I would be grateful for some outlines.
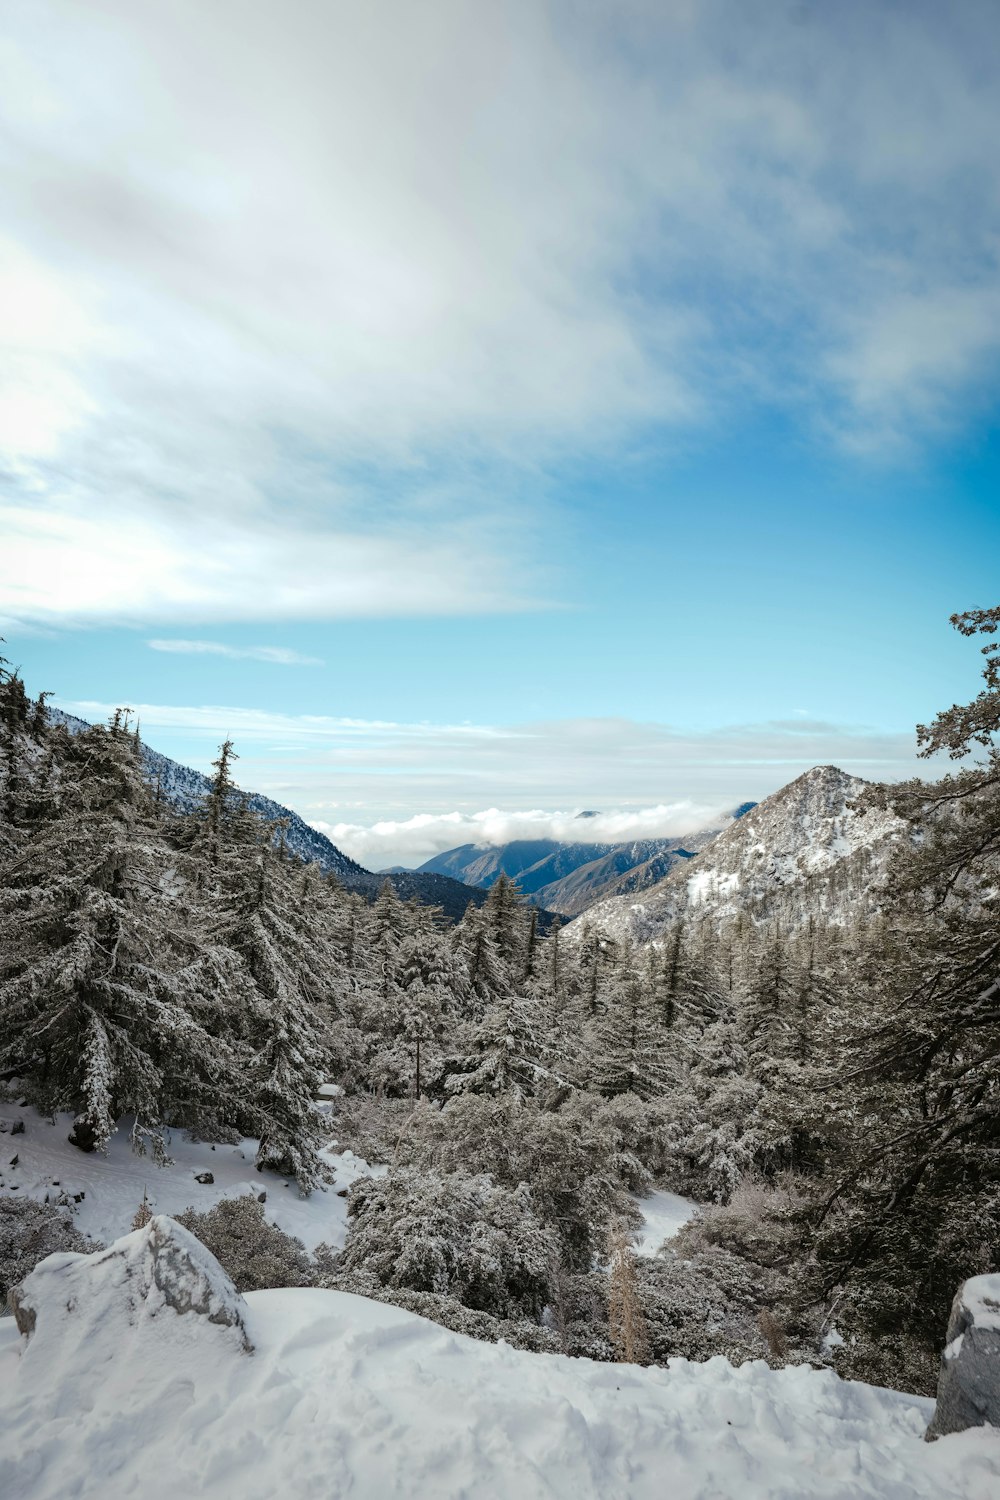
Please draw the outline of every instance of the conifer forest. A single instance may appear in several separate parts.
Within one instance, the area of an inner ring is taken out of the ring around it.
[[[189,810],[178,809],[148,773],[130,714],[73,733],[7,662],[0,677],[0,1068],[6,1093],[50,1117],[69,1111],[75,1148],[99,1155],[122,1132],[155,1176],[180,1128],[209,1143],[254,1139],[261,1183],[292,1178],[301,1196],[333,1192],[321,1147],[330,1136],[385,1170],[350,1187],[346,1242],[311,1253],[272,1226],[254,1199],[236,1199],[191,1222],[243,1287],[298,1285],[338,1288],[417,1312],[446,1328],[530,1350],[656,1365],[678,1356],[821,1366],[876,1385],[932,1394],[951,1300],[962,1280],[1000,1268],[1000,609],[978,609],[952,619],[984,659],[982,691],[917,730],[921,754],[951,758],[939,779],[863,785],[855,811],[891,818],[894,833],[880,861],[859,857],[836,902],[818,876],[779,903],[682,910],[649,942],[602,930],[600,912],[546,925],[503,873],[457,922],[384,884],[373,899],[289,851],[282,821],[264,821],[237,788],[235,746],[221,745],[208,792]],[[0,1278],[31,1270],[29,1240],[43,1253],[77,1243],[55,1209],[5,1198],[0,1217]],[[629,1254],[639,1200],[655,1187],[691,1199],[699,1208],[659,1257]]]

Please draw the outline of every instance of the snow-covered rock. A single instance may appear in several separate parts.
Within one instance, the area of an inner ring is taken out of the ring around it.
[[[927,1432],[928,1440],[986,1424],[1000,1429],[1000,1274],[973,1277],[963,1283],[953,1302],[941,1365],[935,1411]]]
[[[171,1344],[192,1345],[191,1326],[178,1331],[178,1320],[204,1323],[237,1351],[250,1352],[251,1346],[244,1324],[245,1304],[220,1264],[195,1236],[167,1216],[159,1215],[106,1249],[90,1254],[64,1253],[47,1256],[9,1297],[18,1331],[28,1340],[24,1358],[30,1368],[59,1370],[69,1359],[89,1363],[91,1381],[104,1363],[161,1359]]]
[[[803,924],[811,917],[839,922],[878,905],[878,880],[906,825],[890,813],[876,809],[858,811],[853,805],[868,783],[831,766],[815,767],[756,806],[724,830],[696,856],[637,899],[627,894],[599,902],[564,930],[568,943],[582,938],[585,924],[619,940],[626,938],[640,944],[659,941],[675,920],[706,916],[724,920],[743,912],[757,918],[780,917],[786,928]]]

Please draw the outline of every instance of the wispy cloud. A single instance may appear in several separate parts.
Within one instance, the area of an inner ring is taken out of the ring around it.
[[[44,622],[199,620],[471,612],[539,606],[559,589],[538,561],[552,551],[549,477],[560,461],[647,435],[719,423],[748,402],[782,407],[817,435],[877,454],[962,418],[970,386],[1000,351],[997,314],[1000,96],[988,58],[1000,27],[992,6],[836,6],[625,3],[566,8],[559,0],[401,6],[386,0],[350,7],[300,0],[294,22],[266,0],[177,0],[168,6],[42,0],[13,8],[0,57],[0,166],[4,179],[0,281],[0,451],[6,495],[0,586],[10,618]]]
[[[215,641],[174,639],[150,639],[146,644],[150,649],[168,654],[211,655],[234,659],[253,660],[277,665],[298,666],[323,666],[324,662],[322,658],[306,655],[288,648],[264,646],[236,647]]]

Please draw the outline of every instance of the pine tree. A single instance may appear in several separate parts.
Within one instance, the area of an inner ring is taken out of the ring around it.
[[[620,954],[604,1012],[594,1022],[590,1046],[590,1077],[592,1087],[608,1097],[630,1092],[648,1101],[662,1093],[669,1073],[669,1056],[660,1014],[635,955],[629,948]]]
[[[133,1114],[133,1143],[161,1151],[164,1125],[178,1118],[204,1131],[231,1128],[243,1087],[238,1058],[224,1038],[225,959],[201,951],[185,912],[173,901],[163,882],[171,857],[159,841],[134,747],[122,716],[117,713],[108,729],[91,729],[71,742],[62,771],[59,812],[33,829],[27,842],[8,862],[0,892],[0,1012],[3,1016],[0,1067],[15,1067],[34,1077],[49,1107],[76,1111],[75,1141],[85,1149],[105,1145],[122,1114]]]
[[[888,806],[910,823],[916,837],[902,840],[888,889],[892,902],[885,930],[868,932],[835,1079],[829,1085],[840,1126],[842,1153],[836,1180],[819,1213],[817,1248],[828,1286],[862,1280],[879,1288],[871,1324],[888,1337],[914,1329],[929,1340],[940,1338],[955,1285],[966,1275],[1000,1269],[1000,946],[1000,661],[995,642],[984,646],[986,687],[972,703],[947,710],[917,732],[922,756],[944,751],[955,760],[979,759],[932,784],[917,780],[869,792],[869,802]],[[952,617],[964,635],[995,634],[1000,626],[1000,608]]]

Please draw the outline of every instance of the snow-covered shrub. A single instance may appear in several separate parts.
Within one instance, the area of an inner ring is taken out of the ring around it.
[[[560,1256],[568,1271],[586,1272],[604,1248],[609,1227],[618,1220],[634,1226],[639,1216],[622,1180],[620,1131],[602,1114],[596,1098],[559,1112],[544,1111],[532,1102],[506,1097],[496,1098],[469,1093],[450,1100],[442,1110],[426,1107],[416,1112],[399,1140],[398,1158],[423,1170],[489,1173],[495,1182],[513,1188],[528,1183],[535,1213],[557,1238]],[[630,1155],[628,1175],[642,1174],[641,1164]]]
[[[103,1247],[97,1242],[89,1239],[78,1231],[67,1214],[55,1206],[6,1195],[0,1197],[0,1312],[6,1311],[7,1298],[12,1288],[19,1284],[41,1260],[53,1253],[69,1251],[87,1253]]]
[[[645,1101],[633,1094],[624,1094],[609,1100],[602,1100],[593,1115],[595,1129],[613,1132],[616,1138],[614,1165],[624,1184],[633,1192],[647,1192],[652,1178],[661,1179],[668,1169],[671,1161],[668,1133],[670,1110],[663,1100]],[[579,1109],[581,1105],[574,1101],[572,1107]],[[589,1096],[580,1096],[580,1104]]]
[[[336,1099],[330,1125],[338,1150],[350,1150],[367,1162],[384,1162],[394,1159],[400,1138],[407,1134],[415,1114],[415,1106],[412,1100],[386,1098],[364,1093],[342,1095]],[[416,1107],[416,1113],[429,1107],[422,1103]]]
[[[266,1221],[262,1204],[252,1194],[233,1199],[224,1199],[207,1212],[198,1213],[190,1209],[176,1216],[178,1222],[194,1234],[219,1261],[240,1292],[295,1286],[311,1285],[315,1278],[315,1268],[302,1243]]]
[[[784,1331],[783,1310],[776,1313],[771,1310],[780,1297],[781,1285],[776,1276],[726,1251],[716,1250],[685,1259],[672,1255],[664,1259],[640,1259],[637,1266],[641,1302],[655,1362],[661,1363],[676,1355],[699,1361],[721,1354],[737,1365],[748,1359],[769,1358],[777,1364],[791,1363],[796,1356],[790,1352],[776,1359],[760,1324],[762,1310]],[[798,1347],[798,1358],[805,1353]]]
[[[771,1184],[749,1174],[738,1181],[727,1203],[707,1205],[680,1231],[679,1243],[683,1251],[720,1247],[757,1265],[769,1267],[788,1265],[800,1255],[806,1228],[804,1218],[812,1202],[806,1181],[786,1174]]]
[[[375,1277],[383,1286],[450,1296],[468,1307],[502,1317],[539,1317],[548,1299],[550,1267],[558,1252],[555,1236],[540,1223],[527,1186],[509,1189],[495,1185],[487,1176],[467,1177],[398,1169],[381,1179],[361,1179],[351,1190],[348,1205],[351,1225],[340,1265],[345,1272],[364,1271]]]

